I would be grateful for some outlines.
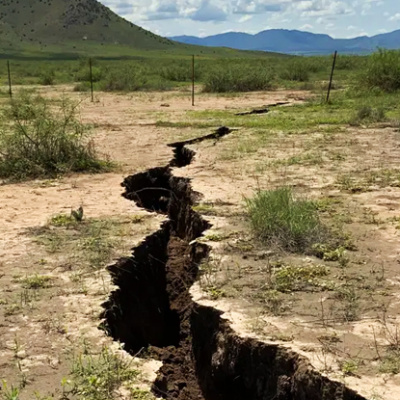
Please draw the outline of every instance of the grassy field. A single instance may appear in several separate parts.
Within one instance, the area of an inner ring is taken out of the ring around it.
[[[329,79],[332,57],[311,57],[298,58],[276,55],[243,54],[233,51],[229,58],[229,54],[221,55],[218,50],[218,54],[197,54],[195,62],[195,79],[196,83],[205,85],[204,91],[212,92],[260,90],[281,87],[307,89],[317,88]],[[167,90],[187,84],[192,78],[191,56],[189,50],[187,55],[183,52],[177,52],[176,57],[158,52],[146,52],[141,51],[127,59],[112,59],[112,53],[107,59],[93,58],[93,77],[96,90],[115,90],[124,91],[147,90]],[[76,60],[37,60],[29,59],[11,59],[12,80],[14,84],[40,84],[44,85],[68,83],[78,83],[77,90],[87,90],[89,81],[89,61],[87,57]],[[336,88],[354,83],[367,68],[367,57],[339,56],[335,76]],[[7,80],[6,59],[0,63],[0,81],[5,84]]]

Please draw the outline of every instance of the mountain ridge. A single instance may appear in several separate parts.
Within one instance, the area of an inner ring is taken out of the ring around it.
[[[309,32],[297,30],[277,29],[271,29],[262,31],[256,34],[251,34],[240,32],[229,32],[201,38],[194,36],[179,36],[169,37],[169,39],[186,44],[193,44],[212,47],[225,47],[242,50],[265,51],[279,52],[293,54],[323,54],[330,53],[336,50],[343,53],[369,53],[380,47],[391,49],[400,49],[400,30],[373,36],[363,36],[347,39],[335,39],[326,34],[317,34]]]
[[[85,51],[90,48],[115,47],[128,47],[141,50],[166,50],[176,47],[183,47],[183,45],[157,35],[138,26],[117,15],[107,7],[96,0],[0,0],[0,47],[3,52],[18,53],[28,49],[34,49],[38,51],[53,51],[58,48],[64,52]]]

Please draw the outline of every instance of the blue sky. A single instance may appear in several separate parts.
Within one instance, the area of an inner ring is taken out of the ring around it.
[[[279,28],[304,30],[317,33],[325,33],[337,38],[345,38],[366,35],[373,35],[392,31],[400,28],[400,0],[394,0],[174,0],[99,0],[120,15],[132,22],[163,36],[187,35],[206,36],[231,31],[237,31],[255,33],[266,29]]]

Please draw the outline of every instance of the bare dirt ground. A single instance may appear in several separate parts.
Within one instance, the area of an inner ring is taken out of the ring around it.
[[[214,250],[199,284],[192,289],[195,300],[221,309],[239,332],[283,344],[308,357],[316,368],[355,389],[368,399],[400,399],[400,379],[394,374],[400,366],[400,339],[398,335],[399,287],[399,265],[398,228],[400,189],[398,162],[400,149],[397,132],[391,127],[357,128],[344,127],[328,135],[315,130],[306,135],[273,135],[269,145],[240,157],[227,157],[236,151],[237,139],[252,135],[250,130],[242,129],[214,144],[210,141],[194,147],[197,152],[195,163],[176,172],[180,176],[192,177],[193,189],[203,194],[204,213],[214,226],[204,239]],[[193,108],[187,92],[149,93],[129,95],[97,94],[94,104],[87,97],[73,92],[69,86],[37,89],[50,98],[64,95],[81,101],[81,119],[92,125],[96,147],[120,164],[117,172],[98,175],[75,175],[49,180],[0,185],[1,234],[0,247],[0,379],[20,389],[20,399],[62,397],[61,381],[69,375],[74,362],[73,357],[88,351],[98,352],[112,341],[99,328],[101,304],[107,299],[112,288],[108,272],[101,263],[95,267],[68,247],[70,255],[48,244],[48,236],[38,236],[36,228],[47,226],[51,217],[83,206],[86,218],[117,221],[119,231],[111,233],[114,244],[110,257],[114,259],[129,254],[129,250],[160,224],[161,218],[141,211],[122,197],[120,184],[125,176],[170,162],[171,151],[165,144],[178,139],[207,133],[210,129],[166,128],[156,125],[157,120],[182,121]],[[321,202],[322,216],[348,235],[353,246],[333,261],[289,255],[277,249],[267,249],[253,240],[244,215],[244,197],[252,195],[255,190],[275,188],[285,184],[292,185],[301,193]],[[198,97],[195,110],[242,110],[280,101],[299,102],[309,95],[305,92],[274,91],[232,97],[204,95]],[[297,288],[298,281],[286,292],[271,291],[269,285],[277,271],[283,267],[324,265],[328,273]],[[285,162],[291,157],[309,153],[313,155],[295,164]],[[36,277],[48,277],[35,286],[31,279]],[[151,380],[150,374],[139,378],[137,384]]]

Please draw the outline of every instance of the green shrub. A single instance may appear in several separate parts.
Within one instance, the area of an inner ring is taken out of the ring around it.
[[[0,178],[17,179],[32,178],[44,176],[56,176],[61,173],[87,171],[94,172],[108,170],[111,166],[110,162],[100,160],[95,151],[92,142],[87,139],[87,129],[76,117],[76,105],[64,100],[58,109],[50,106],[49,100],[39,97],[35,97],[26,93],[12,102],[11,106],[3,115],[3,119],[0,128]]]
[[[54,85],[55,81],[55,74],[54,70],[47,70],[42,73],[39,78],[39,82],[41,85],[45,85],[49,86],[50,85]]]
[[[292,81],[305,82],[309,80],[309,71],[308,67],[306,63],[301,61],[292,61],[280,74],[280,78],[286,80]]]
[[[388,50],[380,49],[379,51],[371,55],[368,61],[366,73],[362,75],[362,83],[369,88],[378,88],[388,92],[392,92],[400,89],[400,51],[394,50]]]
[[[309,201],[294,198],[291,188],[287,187],[283,187],[275,190],[267,191],[259,191],[252,199],[246,199],[247,208],[253,230],[259,238],[269,243],[278,245],[287,250],[297,252],[301,252],[309,250],[314,243],[320,242],[325,233],[325,229],[320,222],[315,204]]]
[[[385,110],[379,107],[375,108],[368,106],[362,106],[357,110],[355,114],[350,121],[350,125],[358,125],[364,122],[368,123],[381,122],[386,120]]]
[[[160,72],[160,76],[165,79],[168,80],[178,82],[186,82],[191,80],[192,79],[192,75],[191,64],[187,63],[187,65],[182,64],[172,65],[171,65],[161,68]],[[199,78],[198,74],[196,78]]]
[[[100,83],[101,89],[105,91],[128,91],[151,90],[165,90],[169,88],[169,85],[159,76],[154,77],[149,75],[147,70],[138,66],[132,66],[128,65],[117,69],[109,69],[106,73],[104,78]]]
[[[218,93],[227,92],[244,92],[270,89],[272,85],[273,76],[271,71],[267,69],[248,69],[243,66],[233,66],[235,67],[218,68],[206,74],[204,82],[204,92],[214,92]]]
[[[91,90],[91,86],[90,82],[82,82],[78,83],[74,86],[73,91],[78,92],[86,92],[90,90]]]
[[[90,72],[89,65],[86,65],[80,69],[75,73],[74,80],[77,82],[90,82]],[[93,82],[98,82],[102,79],[103,71],[98,67],[93,66],[92,69],[92,76]]]

